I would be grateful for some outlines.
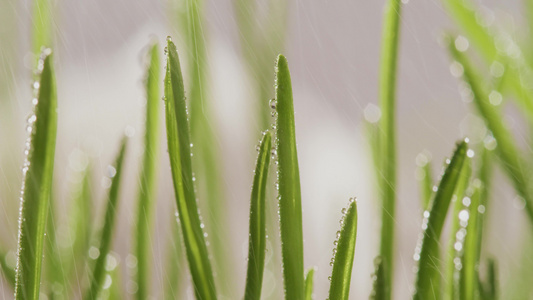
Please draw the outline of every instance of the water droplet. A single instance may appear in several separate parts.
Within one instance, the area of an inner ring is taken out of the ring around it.
[[[274,110],[276,109],[277,103],[276,99],[275,98],[271,98],[273,99],[270,99],[269,104],[270,108]]]
[[[455,45],[456,49],[460,52],[465,52],[469,47],[469,43],[468,39],[463,36],[459,35],[456,39],[455,41]]]

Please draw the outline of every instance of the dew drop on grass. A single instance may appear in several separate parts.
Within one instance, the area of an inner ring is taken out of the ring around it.
[[[469,47],[469,43],[468,39],[461,35],[460,35],[456,38],[455,43],[455,48],[460,52],[465,52]]]
[[[273,110],[275,110],[277,105],[277,102],[275,98],[271,98],[273,99],[270,99],[269,104],[270,108]]]
[[[89,256],[91,259],[95,260],[99,257],[100,253],[99,249],[93,246],[91,246],[88,252]]]
[[[106,274],[103,286],[101,287],[105,290],[109,289],[111,287],[112,283],[112,276],[111,278],[110,274]]]

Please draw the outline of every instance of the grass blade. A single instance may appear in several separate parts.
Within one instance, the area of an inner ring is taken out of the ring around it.
[[[456,22],[466,34],[468,38],[476,48],[488,65],[495,63],[503,64],[505,70],[502,80],[502,89],[510,92],[514,94],[514,98],[528,116],[528,120],[533,120],[533,94],[523,83],[532,81],[531,75],[533,71],[523,62],[522,51],[513,51],[512,56],[506,51],[497,51],[498,35],[491,31],[489,27],[483,25],[483,21],[480,22],[481,13],[475,9],[474,4],[469,0],[444,0],[443,2]],[[506,37],[505,46],[499,46],[508,49],[512,47],[519,49],[517,43],[509,39],[510,35],[506,34],[500,34]]]
[[[305,278],[305,300],[312,300],[313,296],[314,276],[315,268],[311,268],[307,273],[306,277]]]
[[[489,300],[493,300],[497,299],[497,276],[496,263],[494,259],[490,258],[487,261],[487,275],[486,282],[483,283],[480,279],[479,281],[480,299]]]
[[[15,299],[39,299],[40,282],[42,265],[42,257],[44,245],[44,237],[51,193],[57,125],[57,105],[55,79],[52,64],[51,50],[47,49],[42,54],[39,63],[42,68],[39,85],[37,103],[34,109],[35,114],[30,117],[28,130],[32,133],[28,144],[26,161],[23,170],[24,179],[20,204],[18,247],[15,295]]]
[[[488,97],[482,88],[477,76],[475,75],[471,66],[465,55],[456,49],[454,45],[450,43],[449,49],[453,58],[463,66],[463,79],[469,84],[474,97],[473,101],[482,117],[484,118],[487,125],[497,142],[496,151],[502,162],[503,167],[517,192],[526,201],[526,212],[531,222],[533,222],[533,197],[528,189],[529,183],[525,168],[527,165],[525,160],[519,151],[512,138],[512,134],[504,125],[502,121],[503,119],[499,110],[494,106],[490,104]]]
[[[7,253],[2,250],[0,250],[0,269],[6,282],[8,283],[10,287],[15,288],[16,282],[16,276],[15,269],[14,269],[10,266],[9,265],[6,260],[7,258]]]
[[[401,0],[388,0],[385,7],[381,51],[380,67],[379,90],[379,97],[382,116],[379,126],[380,126],[381,167],[379,169],[381,173],[380,187],[382,199],[382,221],[380,251],[381,258],[384,262],[383,279],[386,289],[386,295],[384,299],[390,299],[391,297],[394,263],[394,228],[396,197],[395,193],[396,185],[396,132],[395,109],[398,44],[400,28]]]
[[[386,288],[384,282],[383,283],[384,277],[383,271],[384,269],[383,264],[384,262],[379,256],[375,258],[374,263],[375,272],[373,276],[373,287],[372,292],[369,298],[373,300],[378,300],[385,299],[386,295]]]
[[[459,295],[458,282],[456,275],[456,263],[455,259],[461,257],[455,248],[455,244],[458,242],[462,243],[464,240],[458,241],[457,238],[457,233],[460,229],[461,225],[460,224],[459,213],[464,207],[463,200],[466,195],[466,191],[469,185],[472,172],[472,167],[471,160],[467,159],[463,165],[459,179],[455,189],[453,198],[452,199],[453,210],[452,215],[452,222],[450,232],[450,237],[448,242],[446,278],[447,286],[444,290],[445,299],[457,299]]]
[[[244,300],[260,299],[262,285],[266,246],[266,223],[265,202],[269,165],[270,161],[271,141],[271,132],[266,132],[262,139],[256,166],[251,198],[250,217],[250,227],[248,259],[248,265],[245,291]]]
[[[285,293],[285,298],[293,300],[304,300],[303,240],[302,217],[301,199],[299,171],[296,144],[294,114],[291,79],[287,59],[282,55],[278,55],[276,70],[276,91],[277,133],[276,146],[278,158],[278,169],[280,228],[282,245],[283,269]]]
[[[189,132],[183,82],[177,50],[169,37],[166,50],[167,60],[165,82],[165,105],[168,148],[175,193],[181,228],[192,278],[197,299],[207,300],[216,298],[215,284],[202,229],[196,201],[191,162],[191,154]]]
[[[52,47],[52,13],[51,6],[53,2],[49,0],[33,0],[33,22],[32,34],[33,32],[32,49],[34,54],[37,55],[41,52],[41,49],[46,48]]]
[[[422,152],[417,157],[417,161],[418,165],[417,172],[419,175],[417,178],[420,183],[422,204],[422,208],[425,210],[429,210],[431,200],[433,195],[433,189],[434,183],[433,179],[432,172],[431,158],[426,153]]]
[[[182,240],[179,223],[176,219],[176,213],[173,214],[171,221],[171,236],[169,240],[167,265],[166,269],[165,286],[165,294],[164,298],[168,300],[181,299],[181,294],[183,281],[184,267],[183,269],[184,256],[182,244]],[[175,209],[171,210],[174,212]]]
[[[466,223],[466,235],[464,239],[463,249],[461,261],[460,280],[459,285],[460,299],[465,300],[474,300],[477,293],[479,284],[477,281],[478,279],[478,274],[477,269],[479,261],[478,250],[479,239],[481,238],[478,234],[479,218],[480,220],[479,211],[480,199],[482,191],[482,187],[479,181],[474,182],[472,195],[469,197],[471,201],[470,205],[460,212],[459,217],[463,223]]]
[[[90,277],[90,286],[87,291],[84,299],[89,300],[97,299],[102,287],[106,273],[105,266],[107,257],[111,247],[112,239],[117,212],[120,186],[122,173],[123,162],[126,149],[126,138],[122,138],[120,149],[116,158],[114,166],[109,175],[112,179],[107,202],[104,223],[102,229],[101,236],[99,240],[99,255],[94,264],[92,273]]]
[[[341,222],[343,224],[341,230],[337,233],[338,239],[337,248],[335,252],[329,295],[329,299],[344,300],[348,299],[349,295],[351,276],[355,251],[357,228],[357,205],[355,199],[351,198],[348,208],[345,214],[343,214]]]
[[[231,245],[227,243],[229,235],[226,217],[227,208],[223,183],[222,166],[223,159],[219,155],[220,151],[218,142],[216,138],[216,123],[213,116],[209,94],[210,84],[208,75],[209,71],[207,49],[207,39],[205,19],[205,8],[203,0],[180,0],[186,4],[184,13],[186,30],[185,36],[188,47],[189,76],[190,82],[189,88],[190,126],[191,140],[194,145],[193,149],[195,168],[199,198],[207,200],[199,206],[204,209],[204,218],[206,225],[206,230],[209,234],[213,258],[213,270],[219,274],[225,274],[229,276],[216,276],[216,282],[220,293],[226,297],[237,298],[230,294],[236,290],[232,287],[234,283],[233,276]]]
[[[159,104],[160,100],[159,85],[160,80],[159,55],[159,49],[158,45],[154,43],[149,50],[149,65],[147,70],[146,85],[146,95],[147,99],[143,159],[140,175],[140,184],[138,194],[137,225],[135,239],[136,243],[135,254],[137,258],[137,265],[136,280],[138,288],[135,297],[138,299],[144,299],[148,298],[149,291],[151,256],[151,248],[152,244],[150,235],[152,227],[153,209],[156,199],[156,181],[158,157],[159,133]]]
[[[460,142],[457,147],[451,161],[446,169],[432,203],[429,215],[425,215],[424,224],[424,233],[421,246],[419,253],[415,253],[415,257],[419,262],[418,271],[416,277],[414,300],[422,300],[437,299],[440,292],[440,281],[441,277],[439,270],[440,255],[439,242],[446,215],[455,189],[461,173],[466,156],[467,145],[466,142]]]

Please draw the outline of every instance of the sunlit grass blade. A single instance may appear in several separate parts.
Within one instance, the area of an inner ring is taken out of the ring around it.
[[[276,67],[276,100],[277,126],[276,146],[278,158],[278,188],[280,223],[285,294],[285,299],[298,300],[304,299],[304,277],[303,244],[302,216],[300,182],[296,143],[293,100],[291,79],[287,59],[282,55],[278,55]]]
[[[257,161],[252,189],[250,212],[249,244],[248,257],[248,264],[244,300],[260,299],[262,286],[266,246],[266,222],[265,201],[269,166],[271,153],[271,132],[266,132],[262,139],[258,156]]]
[[[482,88],[481,82],[475,74],[466,56],[462,52],[458,51],[454,45],[450,42],[449,49],[453,58],[463,66],[463,79],[469,84],[474,97],[473,101],[481,115],[484,119],[497,142],[496,151],[509,178],[512,182],[517,193],[523,198],[526,203],[525,209],[531,222],[533,222],[533,199],[529,190],[528,191],[529,181],[525,169],[527,165],[525,160],[519,151],[512,137],[512,133],[507,129],[502,121],[503,117],[499,109],[492,105],[489,101],[488,96]]]
[[[34,109],[34,114],[29,118],[28,131],[32,132],[28,142],[26,152],[27,157],[23,170],[24,179],[20,204],[18,247],[15,296],[16,299],[39,299],[40,284],[45,231],[51,193],[57,125],[57,105],[55,79],[53,69],[51,52],[48,48],[42,53],[39,63],[42,68],[37,99],[37,104]]]
[[[314,283],[314,276],[315,268],[312,268],[308,270],[308,271],[305,278],[305,300],[312,300]]]
[[[375,258],[374,263],[375,272],[373,276],[373,286],[371,294],[369,298],[373,300],[380,300],[384,299],[387,295],[386,288],[384,281],[384,276],[383,272],[384,268],[383,266],[384,262],[379,256]]]
[[[383,271],[386,294],[385,299],[391,298],[394,263],[394,232],[396,197],[396,123],[395,119],[397,63],[400,28],[401,0],[388,0],[385,5],[380,64],[379,91],[379,99],[382,116],[379,124],[380,132],[380,141],[381,176],[379,185],[381,194],[382,216],[382,221],[380,251],[381,260],[384,260]]]
[[[503,74],[497,76],[503,76],[502,84],[502,88],[509,91],[514,94],[514,98],[523,108],[529,120],[533,120],[533,93],[523,83],[533,80],[531,75],[533,71],[522,61],[522,52],[517,43],[512,40],[510,34],[500,34],[501,38],[494,32],[493,28],[483,24],[484,22],[480,9],[476,9],[472,0],[443,0],[444,3],[451,15],[459,26],[465,33],[469,40],[473,44],[489,66],[495,65],[504,70]],[[497,47],[508,49],[518,49],[511,53],[510,51],[499,51]],[[503,35],[506,39],[502,39]]]
[[[148,298],[150,286],[151,245],[152,247],[151,235],[153,214],[153,210],[156,200],[156,179],[157,172],[159,136],[159,108],[160,99],[159,84],[160,80],[159,53],[159,46],[154,42],[149,51],[149,63],[146,76],[146,97],[147,101],[146,108],[144,147],[143,158],[140,175],[140,182],[137,201],[138,201],[136,229],[135,238],[135,254],[137,258],[137,267],[136,274],[137,290],[135,296],[138,299],[144,299]]]
[[[431,205],[429,213],[424,216],[423,230],[424,229],[420,252],[415,253],[415,258],[419,262],[415,285],[415,293],[413,299],[420,300],[438,299],[440,292],[440,283],[441,279],[440,266],[440,238],[449,206],[463,167],[466,156],[467,146],[466,142],[460,142],[450,162],[445,171]]]
[[[457,233],[460,229],[461,226],[459,216],[460,211],[464,208],[463,199],[465,198],[467,189],[469,186],[472,173],[472,166],[471,159],[467,158],[463,164],[460,176],[457,183],[451,203],[453,207],[451,222],[450,237],[448,241],[448,246],[446,268],[446,287],[444,290],[444,299],[454,300],[459,296],[458,278],[456,276],[456,259],[460,257],[460,253],[456,250],[455,246],[457,242]]]
[[[473,190],[470,198],[470,204],[458,214],[461,222],[466,223],[466,235],[464,236],[464,240],[461,260],[461,264],[459,288],[460,299],[465,300],[473,300],[477,294],[479,284],[478,283],[478,274],[477,270],[479,261],[478,249],[479,239],[482,238],[478,235],[479,229],[478,230],[480,214],[479,215],[480,200],[482,189],[481,182],[478,180],[473,183]]]
[[[165,107],[168,149],[170,161],[175,194],[184,243],[197,299],[207,300],[216,298],[215,284],[199,215],[196,200],[191,162],[191,155],[189,131],[183,82],[177,50],[169,37],[166,50],[167,60],[165,80]]]
[[[421,193],[421,199],[422,199],[421,203],[424,210],[428,210],[430,206],[430,202],[434,193],[433,190],[434,183],[432,173],[432,168],[431,159],[429,155],[423,152],[417,156],[417,162],[418,166],[417,171],[417,178],[419,181]]]
[[[165,272],[165,294],[164,299],[171,300],[180,299],[185,275],[185,267],[184,269],[185,262],[179,223],[174,208],[171,222],[171,233],[170,235],[168,249]]]
[[[16,276],[15,269],[8,265],[7,260],[6,262],[7,257],[7,253],[2,250],[0,250],[0,269],[4,279],[8,283],[10,287],[15,288],[16,280]]]
[[[97,299],[104,283],[104,278],[106,274],[106,259],[111,248],[113,232],[115,228],[115,224],[118,207],[119,194],[123,167],[123,163],[126,150],[126,138],[123,138],[121,142],[120,149],[115,161],[114,166],[108,168],[109,175],[111,178],[111,185],[109,190],[103,226],[101,229],[101,235],[99,238],[99,255],[94,263],[92,271],[89,277],[90,282],[90,286],[85,295],[84,300],[90,300]]]
[[[341,230],[337,233],[337,244],[333,263],[333,267],[329,292],[329,299],[343,300],[347,300],[349,296],[351,277],[356,244],[357,228],[357,204],[354,198],[351,198],[347,211],[343,214],[341,222],[342,226]]]

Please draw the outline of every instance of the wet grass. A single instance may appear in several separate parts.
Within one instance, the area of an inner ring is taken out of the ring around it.
[[[87,163],[76,186],[77,193],[72,198],[68,221],[70,244],[67,249],[57,246],[56,216],[52,193],[57,114],[56,88],[50,50],[45,50],[37,63],[39,74],[35,85],[34,114],[30,116],[20,211],[16,269],[7,262],[9,248],[0,246],[0,267],[7,284],[11,285],[16,299],[69,299],[83,296],[87,299],[124,299],[127,294],[121,288],[130,276],[128,292],[138,299],[146,299],[152,295],[162,295],[167,299],[181,298],[184,293],[188,270],[195,298],[204,300],[238,295],[248,300],[262,298],[269,219],[269,190],[275,190],[279,207],[279,221],[284,297],[291,300],[312,300],[317,271],[313,266],[305,273],[301,191],[296,137],[295,108],[288,59],[280,54],[275,65],[266,63],[283,43],[276,39],[269,49],[262,50],[263,58],[251,69],[259,96],[259,128],[274,130],[264,132],[260,143],[250,199],[248,261],[244,291],[234,291],[235,280],[226,235],[228,229],[223,196],[220,152],[215,148],[215,133],[209,122],[210,115],[207,82],[207,59],[201,1],[188,0],[183,22],[188,53],[190,86],[185,86],[177,48],[169,37],[165,48],[164,89],[165,127],[175,203],[168,247],[164,292],[152,287],[151,242],[154,207],[159,199],[156,194],[158,161],[160,78],[159,46],[155,43],[150,46],[146,82],[146,115],[144,147],[137,191],[137,212],[135,221],[133,255],[125,259],[134,266],[132,274],[122,275],[112,252],[120,199],[120,188],[125,166],[126,139],[122,139],[115,163],[108,168],[109,190],[101,227],[92,228],[92,164]],[[533,193],[527,184],[531,181],[529,152],[523,150],[503,121],[505,113],[502,106],[491,99],[495,94],[512,99],[521,108],[528,124],[533,124],[533,92],[522,83],[532,74],[529,57],[502,52],[498,45],[499,31],[474,21],[478,12],[473,4],[465,0],[442,0],[482,59],[478,61],[472,58],[474,54],[460,44],[464,37],[449,36],[445,39],[450,55],[460,67],[460,76],[471,92],[473,107],[485,121],[489,132],[484,145],[471,146],[464,141],[459,142],[438,183],[433,182],[433,163],[428,155],[419,156],[420,204],[423,218],[419,245],[413,245],[416,265],[413,299],[498,299],[499,287],[496,258],[484,258],[483,240],[494,164],[497,160],[523,201],[527,217],[533,222]],[[380,197],[381,216],[380,250],[376,257],[372,299],[392,299],[394,282],[395,229],[397,154],[396,127],[396,86],[402,1],[388,0],[385,9],[379,87],[381,118],[378,124],[369,124],[370,142]],[[353,270],[358,223],[356,202],[351,200],[343,215],[334,250],[329,293],[329,300],[348,300]],[[245,59],[252,65],[255,47],[265,46],[272,33],[256,36],[257,28],[246,26],[254,16],[254,6],[249,0],[236,1]],[[51,16],[44,0],[36,2],[33,44],[35,49],[51,45]],[[442,234],[447,219],[451,222],[449,237]],[[286,19],[273,8],[271,12],[281,24]],[[268,172],[272,160],[276,165],[276,179]],[[528,290],[520,288],[515,294],[527,298]],[[209,248],[205,237],[208,231],[214,244]],[[276,97],[269,102],[268,93],[273,93]],[[185,99],[186,90],[190,91],[190,100]],[[270,67],[271,76],[262,74]],[[275,123],[267,116],[274,113]],[[487,78],[485,69],[493,70]],[[507,41],[513,46],[521,44]]]

